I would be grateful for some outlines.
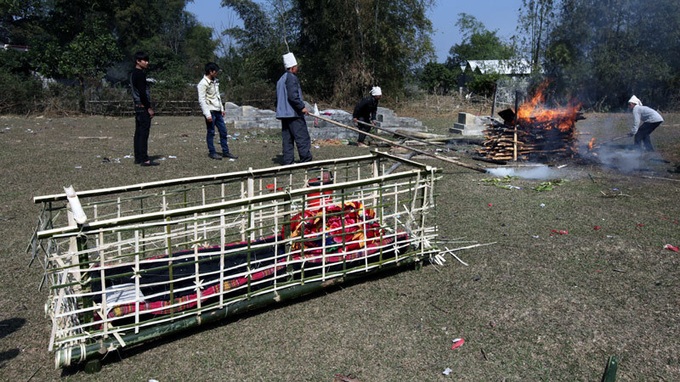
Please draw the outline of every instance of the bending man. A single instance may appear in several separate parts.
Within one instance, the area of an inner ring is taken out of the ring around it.
[[[634,123],[629,135],[634,136],[634,143],[638,148],[642,149],[641,144],[642,143],[647,151],[655,151],[650,139],[651,133],[664,121],[661,115],[655,110],[647,106],[643,106],[641,100],[634,95],[633,95],[628,102],[629,109],[631,109],[634,117]]]
[[[382,95],[380,87],[374,86],[370,92],[370,96],[361,99],[354,108],[353,117],[353,121],[361,131],[368,133],[370,132],[372,127],[375,123],[378,105]],[[368,146],[364,142],[366,138],[366,134],[359,133],[357,144],[357,146],[364,147]]]

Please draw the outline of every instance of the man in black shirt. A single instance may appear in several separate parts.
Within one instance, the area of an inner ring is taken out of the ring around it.
[[[137,52],[135,55],[135,67],[131,74],[131,81],[132,93],[135,115],[134,153],[135,163],[145,167],[150,166],[156,166],[160,164],[153,161],[148,157],[148,141],[151,124],[151,120],[155,114],[151,104],[150,91],[146,78],[145,70],[147,69],[149,62],[149,56],[143,52]]]
[[[361,131],[368,133],[371,129],[371,125],[375,124],[378,105],[382,95],[380,87],[374,86],[370,92],[370,96],[361,99],[355,107],[353,114],[353,121]],[[357,144],[357,146],[364,147],[368,146],[364,142],[366,138],[366,134],[359,133]]]

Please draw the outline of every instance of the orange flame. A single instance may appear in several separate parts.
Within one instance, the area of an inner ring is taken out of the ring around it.
[[[520,106],[517,115],[517,120],[519,124],[543,125],[547,128],[551,128],[555,127],[561,131],[566,132],[572,129],[577,119],[581,104],[576,102],[562,108],[550,109],[544,105],[545,99],[544,93],[549,83],[545,82],[539,86],[536,92],[530,100]]]
[[[595,145],[596,139],[594,136],[589,142],[587,146],[589,151],[592,151]]]

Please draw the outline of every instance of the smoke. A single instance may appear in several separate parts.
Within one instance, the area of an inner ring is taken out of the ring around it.
[[[632,143],[632,138],[621,136],[621,125],[628,125],[632,120],[632,116],[628,113],[623,113],[619,114],[613,114],[596,122],[597,124],[598,135],[602,136],[617,137],[610,140],[604,139],[603,143],[596,142],[595,148],[593,153],[589,153],[585,142],[581,142],[580,152],[592,155],[590,157],[596,160],[604,167],[615,169],[623,173],[628,173],[639,170],[646,165],[644,153],[636,148]]]
[[[496,177],[503,177],[507,176],[518,177],[526,179],[543,180],[556,179],[561,178],[561,172],[557,169],[551,168],[546,165],[536,165],[536,166],[517,168],[518,167],[500,168],[489,169],[486,171]]]
[[[623,149],[610,148],[610,147],[605,146],[598,149],[598,153],[597,157],[602,165],[612,168],[614,168],[624,173],[629,173],[641,169],[642,165],[644,161],[643,152],[639,150]]]

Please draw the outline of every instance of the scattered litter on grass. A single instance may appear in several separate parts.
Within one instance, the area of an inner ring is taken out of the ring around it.
[[[349,141],[345,139],[318,139],[314,141],[314,143],[320,146],[335,146],[348,145]]]
[[[609,238],[613,238],[616,236],[612,235],[608,235],[605,237]]]
[[[334,377],[333,382],[361,382],[355,376],[351,374],[345,375],[339,374],[335,374]]]
[[[169,155],[168,158],[171,159],[177,159],[177,156],[171,155]]]
[[[132,157],[132,155],[130,154],[128,154],[123,157],[126,159],[131,159]]]
[[[601,228],[601,226],[597,225],[596,225],[592,228],[595,230],[600,230]]]
[[[626,194],[622,192],[617,188],[612,188],[611,190],[605,191],[600,191],[603,197],[611,198],[618,197],[626,197],[631,196]]]
[[[641,223],[637,223],[636,226],[637,228],[641,228],[645,226],[645,224]]]
[[[462,346],[465,342],[466,341],[462,338],[455,338],[454,340],[453,338],[451,349],[452,350],[456,349]]]
[[[542,208],[544,208],[546,205],[543,203],[542,202],[539,206]]]
[[[533,188],[536,191],[542,192],[543,191],[551,191],[557,186],[561,185],[566,181],[561,179],[555,179],[557,180],[545,181],[547,182],[542,182],[537,186]]]
[[[447,367],[442,373],[444,375],[450,375],[450,374],[453,370]]]
[[[552,233],[551,235],[552,237],[552,234],[567,235],[568,235],[568,230],[560,230],[552,229],[551,232]]]
[[[665,244],[663,248],[669,250],[673,251],[674,252],[679,252],[680,250],[678,247],[670,244]]]
[[[77,169],[82,169],[82,166],[78,165],[74,167]]]
[[[512,189],[513,186],[504,183],[510,183],[513,179],[517,179],[517,177],[509,176],[511,175],[507,175],[501,178],[490,178],[482,179],[482,182],[488,183],[494,186],[505,189]],[[519,187],[516,188],[519,189]]]
[[[531,236],[535,239],[539,239],[541,237],[538,235],[533,235]]]
[[[488,207],[492,207],[494,205],[492,203],[488,203],[487,205]]]

